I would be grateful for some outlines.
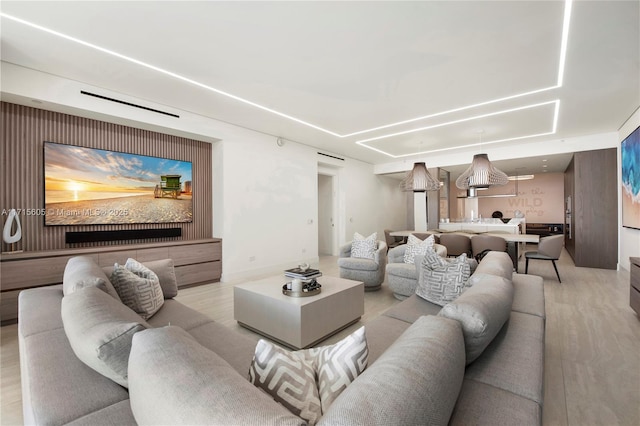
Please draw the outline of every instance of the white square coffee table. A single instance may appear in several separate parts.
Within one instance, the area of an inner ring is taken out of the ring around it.
[[[243,326],[287,346],[298,349],[310,347],[359,320],[364,313],[364,283],[335,277],[323,276],[316,280],[322,285],[320,294],[307,297],[293,297],[282,294],[282,287],[289,279],[281,275],[234,286],[234,319]]]

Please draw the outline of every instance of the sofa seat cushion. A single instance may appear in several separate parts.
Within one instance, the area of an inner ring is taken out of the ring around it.
[[[393,306],[383,313],[383,315],[409,323],[413,323],[422,316],[427,315],[437,315],[442,308],[441,306],[432,303],[414,294],[413,294],[402,302]]]
[[[90,256],[77,256],[69,259],[65,267],[63,275],[63,292],[65,296],[85,287],[96,287],[112,296],[119,301],[119,295],[102,269],[95,262]]]
[[[127,399],[108,406],[104,408],[100,409],[78,419],[66,424],[66,426],[88,426],[111,425],[133,425],[136,423],[130,405],[128,397]]]
[[[147,322],[153,327],[160,327],[174,325],[188,331],[201,325],[213,321],[211,318],[175,300],[168,299],[164,301],[162,308],[152,317]]]
[[[132,338],[135,333],[150,327],[141,317],[117,300],[95,287],[87,287],[67,295],[62,299],[61,313],[66,335],[76,356],[91,368],[121,385],[127,387],[128,361]]]
[[[412,325],[371,365],[351,384],[331,406],[319,422],[320,425],[446,425],[451,415],[462,383],[464,371],[464,344],[459,324],[448,319],[432,316],[426,316],[421,318]]]
[[[100,374],[77,358],[67,339],[63,327],[27,336],[20,336],[21,367],[22,381],[29,384],[22,391],[25,424],[66,424],[122,401],[129,401],[127,390],[110,379]],[[20,322],[31,322],[32,318],[28,315],[21,315]],[[59,301],[55,306],[59,316],[60,308]],[[64,404],[59,403],[63,397]]]
[[[470,379],[496,387],[534,401],[541,405],[543,401],[544,348],[544,320],[537,316],[512,311],[510,318],[481,356],[472,364],[467,367],[465,378]]]
[[[514,287],[514,298],[512,306],[512,311],[520,312],[538,316],[544,319],[546,316],[544,294],[544,288],[543,279],[539,276],[514,273],[512,282]]]
[[[18,323],[19,334],[24,337],[52,330],[64,328],[60,312],[60,308],[63,295],[62,285],[53,286],[24,290],[19,293],[18,300],[18,315],[19,319],[25,318],[25,321],[19,320]]]
[[[542,409],[540,405],[531,400],[501,389],[472,380],[465,379],[452,416],[448,425],[468,425],[473,418],[473,424],[482,425],[503,425],[538,426],[542,424]]]
[[[378,265],[373,259],[369,259],[349,257],[338,258],[338,265],[340,268],[357,270],[362,271],[378,271]]]
[[[188,331],[201,345],[214,352],[228,363],[240,374],[246,378],[252,360],[259,337],[254,333],[249,332],[238,325],[234,325],[235,329],[216,322],[212,321],[190,329]]]
[[[369,351],[369,365],[371,365],[395,342],[400,335],[409,328],[411,324],[406,322],[382,315],[375,318],[367,323],[365,329]]]
[[[300,425],[305,423],[250,383],[214,352],[202,346],[189,334],[178,327],[172,326],[147,330],[134,336],[130,361],[130,384],[129,391],[132,411],[138,424],[205,425],[256,424]]]
[[[509,317],[513,300],[513,286],[510,280],[497,276],[476,273],[477,282],[454,301],[444,306],[438,315],[459,321],[462,327],[468,364],[477,359],[498,333]]]

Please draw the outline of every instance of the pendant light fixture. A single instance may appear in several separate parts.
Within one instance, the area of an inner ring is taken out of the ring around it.
[[[428,191],[436,191],[440,189],[440,182],[436,179],[432,177],[428,171],[424,162],[414,163],[413,169],[407,173],[406,177],[401,181],[400,188],[404,191],[423,192]]]
[[[456,179],[456,186],[460,189],[485,189],[493,186],[506,185],[509,181],[507,175],[492,165],[488,158],[487,154],[475,154],[472,163],[469,168]],[[482,145],[482,132],[480,132],[480,145]]]

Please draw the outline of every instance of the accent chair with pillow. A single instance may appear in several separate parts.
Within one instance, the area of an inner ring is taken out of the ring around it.
[[[428,249],[435,251],[441,257],[447,257],[447,249],[442,245],[436,243],[433,236],[427,237],[424,241],[410,234],[407,244],[390,249],[388,255],[389,262],[387,268],[388,285],[392,290],[394,295],[397,299],[402,300],[412,295],[416,289],[418,276],[414,262],[415,256],[424,255]]]
[[[387,246],[385,242],[377,240],[377,233],[372,234],[366,238],[356,232],[353,240],[340,248],[338,263],[341,278],[364,282],[365,291],[372,291],[379,290],[384,280],[387,262]]]

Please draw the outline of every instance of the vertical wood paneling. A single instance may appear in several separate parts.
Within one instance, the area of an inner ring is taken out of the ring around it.
[[[212,235],[212,185],[211,144],[165,134],[64,114],[3,102],[1,106],[2,142],[0,162],[2,169],[0,209],[44,209],[44,182],[43,145],[45,141],[173,159],[193,162],[193,222],[180,224],[146,224],[67,226],[44,226],[44,217],[37,215],[20,215],[23,233],[22,240],[14,245],[13,250],[35,251],[61,249],[65,247],[65,233],[71,231],[121,230],[182,227],[182,240],[209,239]],[[134,241],[76,244],[72,247],[129,244]],[[171,241],[176,239],[164,238],[143,240],[149,242]],[[2,252],[13,249],[2,241]],[[2,216],[2,227],[7,217]]]

